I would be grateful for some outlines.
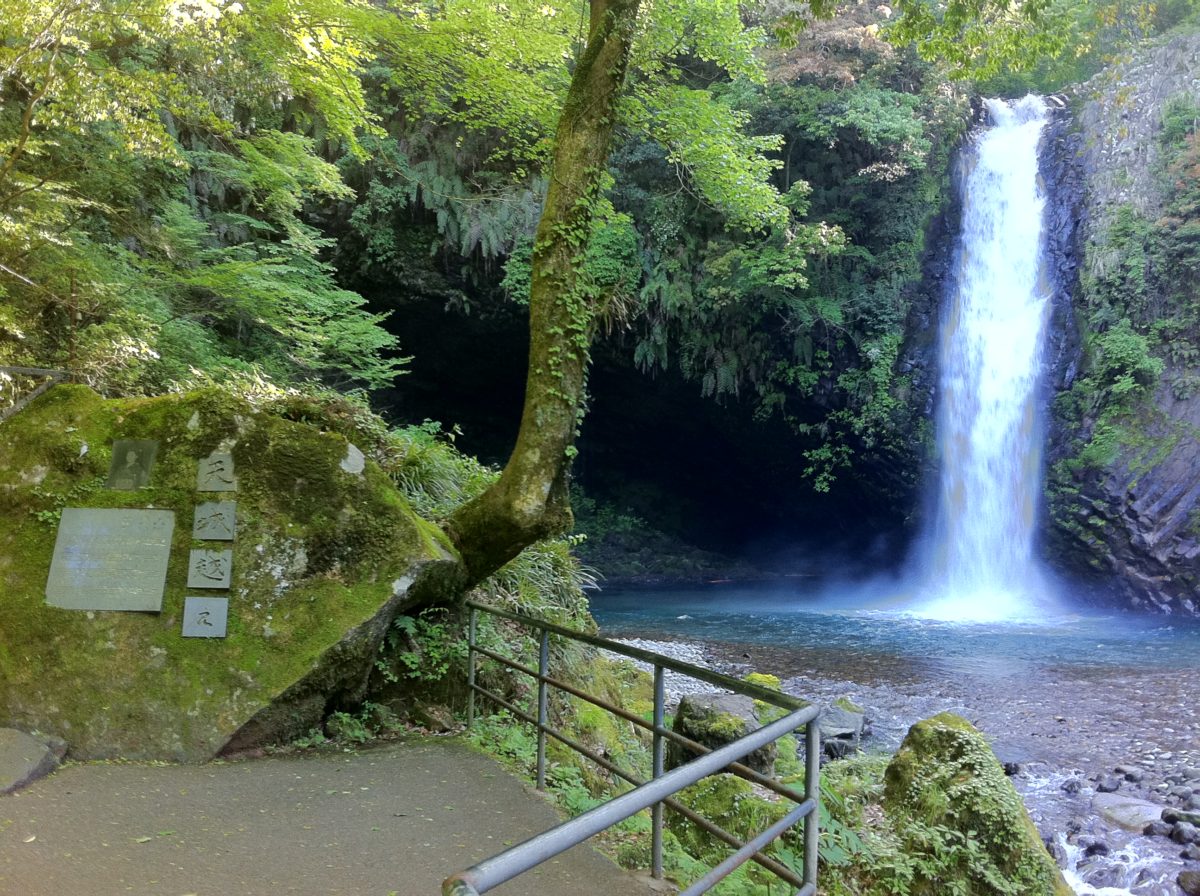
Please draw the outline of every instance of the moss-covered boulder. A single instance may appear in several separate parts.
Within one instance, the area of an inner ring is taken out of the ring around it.
[[[0,724],[62,736],[75,757],[125,757],[194,760],[290,738],[319,724],[327,712],[360,700],[381,640],[395,614],[453,588],[456,565],[450,545],[437,528],[415,516],[382,470],[362,457],[343,434],[262,410],[219,389],[150,399],[106,400],[84,387],[58,386],[0,427]],[[44,592],[55,544],[59,513],[65,507],[170,510],[175,520],[161,613],[68,610],[46,605]],[[237,502],[231,588],[207,593],[230,598],[226,638],[182,638],[183,610],[195,508],[215,495],[197,493],[197,464],[216,450],[233,454],[238,490],[219,497]],[[113,444],[116,439],[156,440],[157,452],[148,486],[132,492],[105,488]]]
[[[913,725],[885,773],[884,807],[892,824],[913,851],[925,844],[939,853],[929,861],[915,862],[914,894],[935,894],[948,891],[950,883],[968,879],[970,893],[986,896],[1069,896],[1072,892],[1045,847],[1020,798],[981,733],[963,719],[947,712]]]
[[[719,749],[761,727],[755,702],[751,697],[733,694],[700,694],[683,696],[674,717],[672,728],[675,732],[712,750]],[[772,742],[748,754],[739,762],[767,776],[774,775],[777,752],[776,744]],[[667,744],[666,767],[671,769],[697,758],[696,754],[671,741]]]

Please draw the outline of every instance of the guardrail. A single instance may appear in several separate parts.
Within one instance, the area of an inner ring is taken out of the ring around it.
[[[818,724],[819,708],[791,696],[656,653],[470,601],[468,643],[468,728],[474,723],[477,693],[537,728],[537,787],[544,790],[546,777],[546,737],[552,737],[636,788],[447,879],[442,885],[443,896],[478,896],[643,810],[652,809],[652,873],[657,879],[663,876],[662,832],[664,806],[673,810],[736,850],[723,862],[682,892],[682,896],[699,896],[747,861],[753,861],[796,888],[796,896],[813,896],[816,892],[818,828],[820,736]],[[788,714],[715,751],[666,728],[664,674],[667,669],[781,708]],[[550,635],[573,640],[645,663],[653,667],[654,695],[653,723],[549,675]],[[708,776],[723,771],[735,774],[797,803],[782,819],[749,841],[743,841],[674,800],[672,795]],[[551,687],[587,702],[653,734],[651,781],[643,781],[554,728],[549,721],[549,691]],[[805,726],[805,788],[802,794],[735,761],[793,731]],[[525,666],[477,643],[478,617],[481,612],[540,630],[539,668]],[[538,711],[536,717],[480,686],[476,680],[476,658],[481,655],[534,679],[538,686]],[[804,818],[804,855],[801,875],[760,851]],[[701,756],[669,772],[664,772],[664,747],[668,739]]]
[[[5,407],[0,407],[0,422],[17,413],[36,398],[56,384],[69,376],[68,372],[54,369],[4,366],[0,368],[0,374],[5,374],[33,378],[41,378],[45,380],[28,392],[19,396],[14,393],[12,403]]]

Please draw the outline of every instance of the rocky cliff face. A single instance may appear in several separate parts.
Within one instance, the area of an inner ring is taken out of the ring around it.
[[[1197,295],[1194,280],[1169,242],[1174,229],[1196,223],[1176,206],[1181,183],[1171,161],[1195,150],[1195,123],[1164,130],[1164,121],[1200,104],[1200,34],[1172,36],[1076,90],[1071,120],[1056,127],[1048,144],[1049,169],[1060,186],[1078,178],[1079,192],[1061,186],[1051,224],[1060,282],[1075,284],[1070,308],[1059,308],[1052,383],[1055,393],[1048,471],[1048,555],[1055,565],[1098,584],[1122,605],[1194,614],[1200,611],[1200,390],[1195,389],[1198,355],[1191,299]]]

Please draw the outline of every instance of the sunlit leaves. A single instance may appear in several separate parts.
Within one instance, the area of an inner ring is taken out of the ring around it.
[[[1079,77],[1090,73],[1086,67],[1072,67],[1072,60],[1089,60],[1093,68],[1111,55],[1126,50],[1160,25],[1158,4],[1144,0],[953,0],[936,3],[925,0],[899,0],[894,4],[901,15],[888,30],[889,37],[899,43],[913,41],[923,58],[942,64],[952,77],[986,79],[1005,73],[1022,73],[1040,69],[1052,80],[1061,81],[1062,75],[1054,76],[1056,70]]]
[[[724,105],[707,91],[672,85],[659,88],[650,94],[647,100],[651,104],[649,130],[668,150],[668,160],[689,174],[695,189],[737,229],[752,231],[786,227],[790,214],[768,176],[780,163],[769,155],[779,148],[782,139],[774,136],[752,136],[744,130],[750,116]]]
[[[318,259],[328,245],[304,219],[308,203],[346,201],[353,195],[302,128],[356,152],[361,136],[374,130],[359,76],[376,43],[381,10],[358,0],[245,0],[238,2],[163,0],[12,0],[0,14],[0,125],[0,272],[10,299],[38,323],[0,353],[27,363],[71,365],[84,380],[108,389],[166,388],[229,363],[280,377],[381,385],[395,375],[394,340],[362,307],[361,297],[335,287],[331,269]]]
[[[511,0],[505,3],[483,3],[455,0],[434,5],[402,0],[396,4],[399,15],[389,22],[385,36],[387,49],[380,72],[394,91],[405,118],[428,126],[450,122],[477,131],[495,129],[498,138],[495,154],[525,164],[541,162],[547,157],[555,123],[569,78],[568,65],[577,48],[576,41],[587,14],[583,3],[548,3],[544,0]]]

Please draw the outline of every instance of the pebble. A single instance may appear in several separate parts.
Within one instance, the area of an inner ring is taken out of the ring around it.
[[[1115,792],[1121,788],[1121,780],[1113,775],[1101,775],[1097,782],[1096,789],[1102,793],[1110,793]]]

